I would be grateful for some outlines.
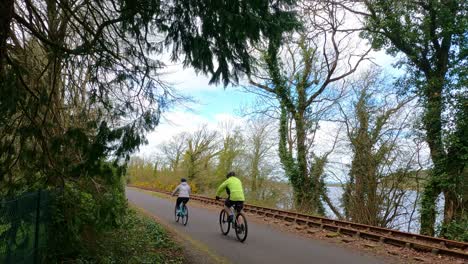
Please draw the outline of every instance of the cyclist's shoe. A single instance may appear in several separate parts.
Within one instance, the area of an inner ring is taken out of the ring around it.
[[[228,222],[233,222],[234,215],[233,217],[233,215],[229,215],[228,218]]]

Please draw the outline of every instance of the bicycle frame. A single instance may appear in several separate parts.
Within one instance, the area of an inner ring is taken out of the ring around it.
[[[186,205],[183,203],[182,202],[179,206],[179,212],[180,216],[185,216],[186,214],[186,209],[185,211]]]

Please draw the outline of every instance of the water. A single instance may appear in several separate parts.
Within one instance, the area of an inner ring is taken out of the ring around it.
[[[401,206],[396,211],[396,216],[391,222],[388,227],[389,228],[407,232],[419,233],[419,220],[420,199],[421,193],[419,193],[419,198],[417,192],[412,190],[404,190],[401,198]],[[327,188],[329,197],[335,207],[343,214],[343,208],[341,205],[341,200],[344,190],[342,187],[329,186]],[[437,224],[441,223],[443,215],[443,208],[444,200],[442,194],[438,200],[437,206],[438,214],[436,225]],[[327,217],[336,219],[336,217],[330,208],[324,203],[326,211]],[[282,202],[277,205],[282,209],[290,209],[291,207],[290,202],[286,203]],[[288,199],[284,199],[287,201],[292,201],[292,191],[288,193]]]
[[[404,193],[401,199],[401,205],[396,211],[396,215],[397,215],[388,227],[397,230],[415,233],[419,233],[419,220],[420,216],[419,212],[420,206],[420,200],[421,193],[419,193],[419,198],[417,192],[412,190],[407,190],[403,191],[400,191]],[[341,200],[344,190],[342,187],[337,187],[329,186],[328,189],[328,194],[333,204],[338,207],[341,213],[343,212],[343,208],[336,205],[341,205]],[[442,216],[444,200],[442,194],[438,200],[437,207],[438,213],[437,224],[441,223],[443,215]],[[325,204],[327,216],[331,218],[336,218],[330,208]]]

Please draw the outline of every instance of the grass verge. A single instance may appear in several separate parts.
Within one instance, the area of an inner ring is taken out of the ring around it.
[[[172,240],[163,227],[147,216],[140,213],[133,209],[130,209],[124,224],[121,228],[107,232],[97,240],[95,245],[89,249],[90,251],[85,253],[75,263],[146,263],[177,264],[186,262],[182,253],[182,248]]]

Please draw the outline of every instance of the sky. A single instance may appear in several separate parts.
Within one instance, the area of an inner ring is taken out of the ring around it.
[[[241,113],[242,108],[255,102],[255,96],[245,92],[239,87],[216,85],[209,85],[209,78],[200,74],[198,75],[190,68],[184,69],[179,65],[172,65],[163,79],[170,84],[176,91],[182,95],[190,97],[191,101],[175,107],[164,113],[160,123],[153,132],[148,134],[148,144],[141,147],[137,155],[142,156],[152,156],[156,151],[159,144],[182,132],[192,132],[205,125],[212,129],[216,129],[220,123],[229,121],[239,125],[243,122],[244,118]]]
[[[216,85],[209,85],[209,78],[201,74],[196,74],[194,70],[190,68],[183,68],[181,64],[176,64],[167,62],[168,66],[163,75],[162,79],[169,83],[176,91],[185,96],[191,97],[192,101],[175,107],[164,113],[160,123],[155,130],[147,135],[148,144],[140,147],[140,151],[135,154],[139,156],[149,157],[153,156],[157,151],[157,146],[177,134],[183,132],[192,132],[205,125],[213,129],[217,129],[219,123],[228,121],[241,125],[246,118],[242,114],[242,109],[254,105],[256,100],[256,95],[246,92],[240,87]],[[374,63],[384,68],[385,72],[390,72],[395,71],[391,65],[396,59],[386,54],[382,51],[372,53]]]

